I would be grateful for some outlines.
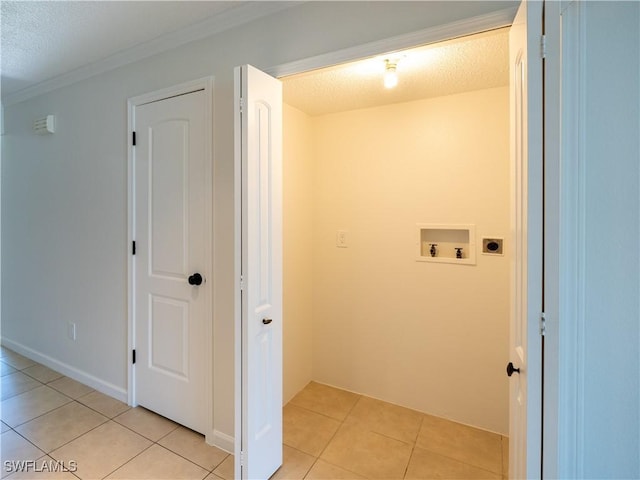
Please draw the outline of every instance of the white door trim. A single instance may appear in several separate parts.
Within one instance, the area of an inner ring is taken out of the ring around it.
[[[485,31],[510,26],[518,7],[511,7],[486,14],[441,25],[431,27],[421,30],[404,34],[335,51],[264,69],[263,71],[276,78],[332,66],[390,52],[438,42]]]
[[[558,152],[560,167],[560,195],[559,216],[564,220],[559,224],[558,239],[560,252],[559,301],[559,321],[558,428],[563,434],[558,436],[557,455],[557,478],[584,478],[584,381],[585,375],[584,354],[585,258],[586,253],[585,240],[585,144],[585,83],[586,47],[585,43],[586,21],[584,2],[576,1],[561,2],[561,38],[553,42],[554,48],[562,48],[559,78],[555,80],[561,84],[561,139]]]
[[[206,262],[210,272],[214,272],[213,247],[214,234],[213,229],[213,92],[214,77],[210,76],[130,98],[127,102],[127,156],[128,160],[127,181],[128,198],[127,203],[128,220],[127,231],[127,266],[128,340],[127,369],[128,373],[127,388],[127,401],[130,406],[136,406],[135,377],[135,370],[132,360],[132,352],[135,347],[135,300],[136,296],[135,285],[135,266],[132,245],[135,240],[135,160],[132,136],[135,125],[135,108],[144,104],[200,90],[204,91],[207,105],[205,119],[205,131],[207,136],[206,149],[207,163],[205,175],[211,180],[206,183],[207,208],[205,229],[209,234],[209,247],[206,253]],[[205,363],[205,383],[206,395],[205,404],[207,409],[205,434],[207,443],[212,444],[216,437],[214,432],[213,419],[213,326],[212,304],[213,289],[206,302],[206,317],[210,320],[206,322]]]
[[[584,328],[583,317],[585,297],[584,287],[585,245],[585,130],[584,126],[585,84],[585,28],[584,3],[576,0],[564,0],[560,2],[547,2],[545,8],[545,33],[547,46],[545,60],[545,275],[545,311],[546,317],[544,399],[543,478],[584,478],[584,424]]]

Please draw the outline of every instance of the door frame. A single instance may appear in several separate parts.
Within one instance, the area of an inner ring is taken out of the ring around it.
[[[277,78],[332,66],[394,51],[437,42],[494,29],[511,26],[518,7],[512,7],[490,13],[389,38],[363,44],[262,69],[266,73]],[[526,441],[529,453],[541,446],[541,425],[528,429]],[[527,302],[525,312],[535,312],[534,316],[529,317],[530,328],[528,334],[537,329],[541,297],[535,299],[535,304]],[[236,271],[236,281],[234,286],[236,310],[240,307],[240,279],[239,271]],[[536,397],[541,409],[541,384],[533,389],[529,388],[528,398]],[[240,239],[236,237],[235,248],[235,260],[238,265],[241,252]],[[528,185],[542,192],[542,178],[534,177],[531,181],[541,183],[537,185]],[[538,198],[531,198],[539,202],[526,202],[531,206],[542,209],[542,200]],[[235,421],[239,423],[241,405],[236,405]],[[240,378],[238,371],[241,366],[236,355],[235,367],[236,371],[235,378]],[[542,456],[541,449],[536,460],[528,459],[527,463],[539,463]],[[532,378],[537,379],[541,376],[542,365],[540,364],[536,373]],[[239,351],[241,339],[235,337],[235,350]],[[240,214],[236,208],[236,233]],[[543,241],[542,238],[531,243],[535,246]],[[524,291],[529,291],[529,285],[523,285]],[[513,292],[511,301],[520,301],[522,300],[513,298]],[[541,285],[537,285],[537,290],[541,290]],[[536,339],[538,345],[541,340]],[[239,316],[238,310],[235,317]],[[235,452],[237,456],[241,452]]]
[[[277,78],[333,66],[344,63],[362,60],[368,57],[390,53],[396,50],[402,50],[424,45],[445,41],[494,29],[511,26],[517,7],[512,7],[485,14],[388,38],[326,53],[271,67],[261,69],[266,73]]]
[[[135,181],[135,152],[133,144],[133,134],[135,127],[135,109],[139,106],[200,90],[204,91],[206,104],[205,113],[205,126],[206,144],[205,148],[206,162],[205,176],[210,180],[205,183],[206,208],[205,217],[205,228],[209,236],[207,243],[209,247],[206,251],[206,266],[209,272],[214,272],[213,243],[214,238],[213,221],[213,99],[214,76],[208,76],[130,98],[127,101],[127,196],[127,322],[128,328],[127,339],[127,403],[133,407],[137,406],[136,394],[135,367],[133,363],[133,353],[136,343],[135,333],[136,329],[136,290],[135,286],[136,266],[132,246],[136,238],[135,231],[135,202],[136,198]],[[212,444],[215,439],[213,421],[213,318],[212,310],[213,298],[213,274],[208,282],[209,290],[205,304],[206,319],[205,328],[206,335],[205,348],[205,386],[206,396],[205,400],[206,412],[205,439],[208,444]]]

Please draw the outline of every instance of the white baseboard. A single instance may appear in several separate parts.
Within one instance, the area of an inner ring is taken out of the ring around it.
[[[48,367],[94,389],[119,400],[128,404],[127,393],[126,389],[114,385],[79,369],[32,349],[12,340],[5,338],[1,338],[0,343],[4,346],[30,359]],[[234,437],[214,429],[206,434],[206,443],[216,447],[228,453],[234,454],[235,443]]]
[[[228,453],[232,454],[234,453],[235,443],[234,437],[214,429],[209,433],[206,436],[205,440],[207,444],[214,446]]]
[[[30,359],[48,367],[96,390],[128,404],[127,392],[125,388],[119,387],[94,376],[75,367],[69,365],[54,358],[39,352],[7,338],[2,338],[0,342],[2,345]]]

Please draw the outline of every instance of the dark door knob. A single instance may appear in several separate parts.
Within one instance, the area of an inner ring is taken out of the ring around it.
[[[201,285],[203,281],[203,277],[198,273],[194,273],[194,274],[188,277],[188,282],[190,285],[194,285],[196,286]]]
[[[506,370],[507,374],[510,378],[514,372],[519,374],[520,372],[520,368],[516,368],[514,367],[512,362],[509,362],[506,368]]]

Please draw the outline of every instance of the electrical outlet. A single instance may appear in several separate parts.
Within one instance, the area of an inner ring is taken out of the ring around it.
[[[73,322],[67,322],[67,330],[68,338],[74,341],[75,341],[77,337],[76,334],[76,324]]]
[[[482,253],[489,255],[504,255],[503,246],[503,238],[482,238]]]
[[[336,247],[341,248],[346,248],[348,247],[347,236],[347,232],[343,230],[338,230],[336,236]]]

